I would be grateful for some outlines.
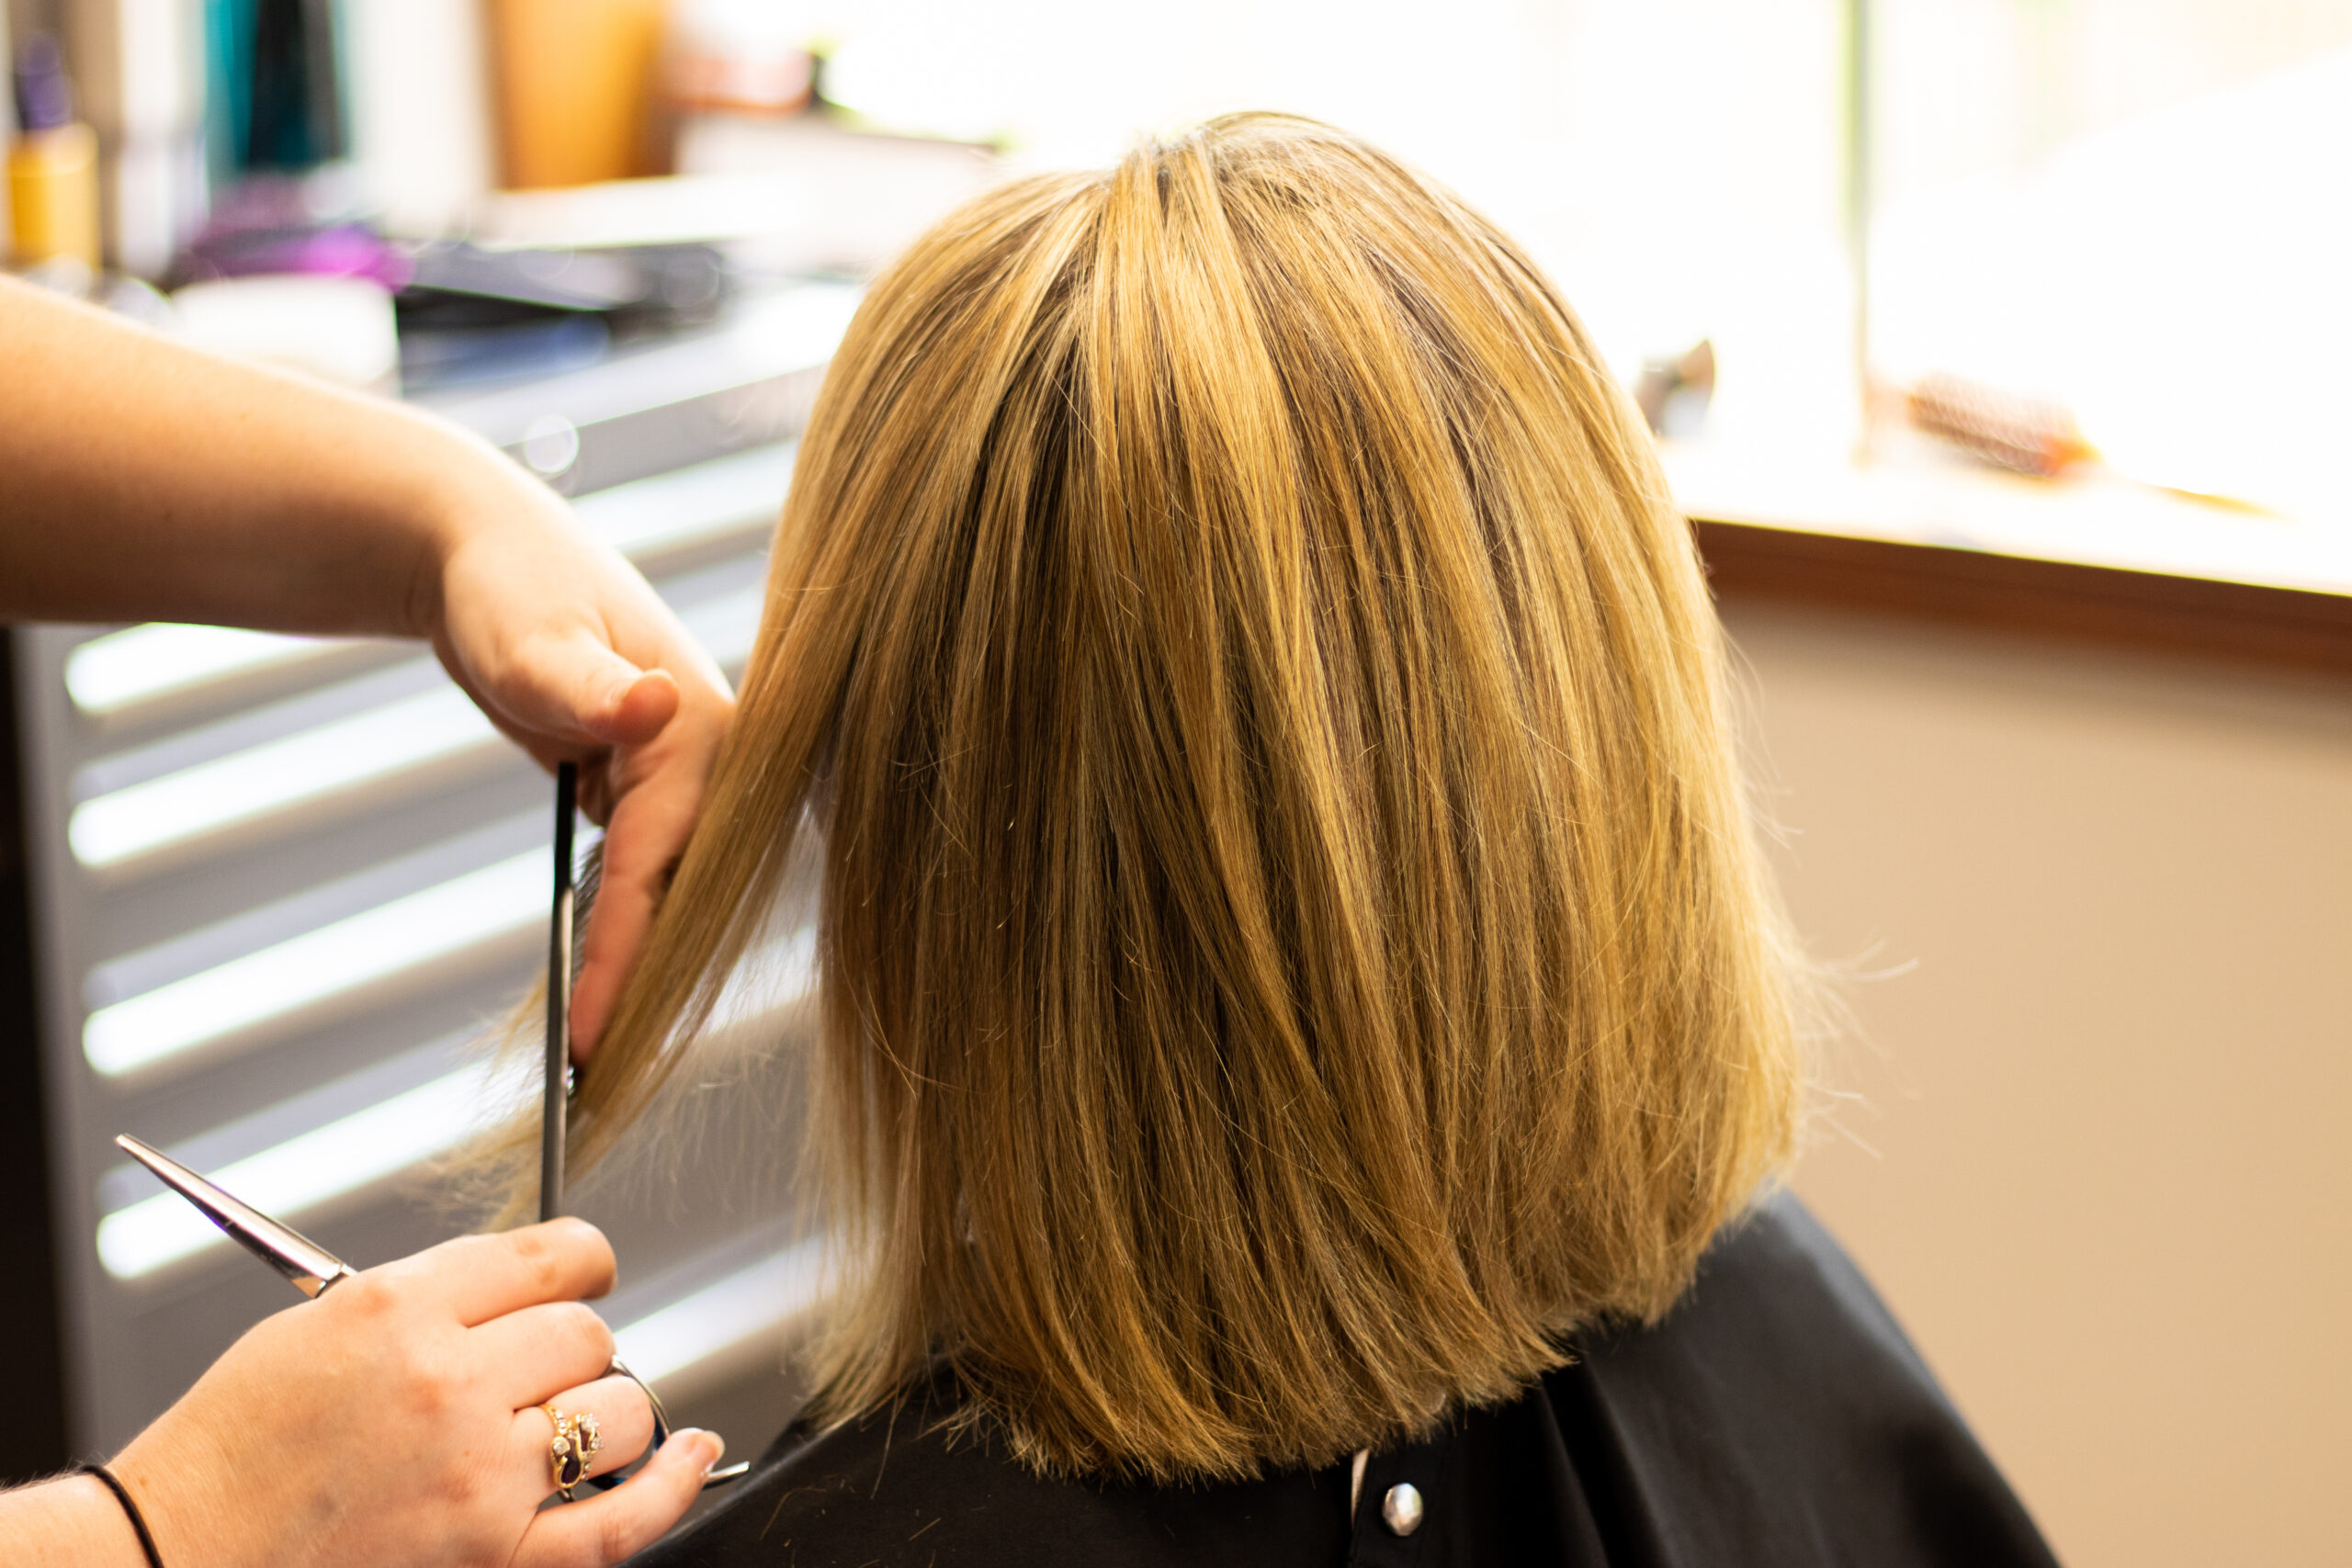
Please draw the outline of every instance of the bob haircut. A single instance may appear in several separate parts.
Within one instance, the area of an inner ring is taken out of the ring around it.
[[[1578,1324],[1659,1315],[1789,1149],[1802,1091],[1795,961],[1758,859],[1725,723],[1724,651],[1687,527],[1667,496],[1646,434],[1555,289],[1521,251],[1456,197],[1347,134],[1301,119],[1250,114],[1141,147],[1106,174],[1025,178],[975,199],[924,236],[872,287],[826,377],[776,536],[763,623],[701,819],[580,1098],[581,1156],[593,1159],[648,1104],[782,893],[795,844],[817,831],[820,1019],[808,1149],[844,1276],[812,1348],[820,1412],[843,1418],[887,1401],[937,1359],[964,1386],[959,1416],[1040,1470],[1173,1481],[1324,1462],[1513,1393],[1567,1357]]]

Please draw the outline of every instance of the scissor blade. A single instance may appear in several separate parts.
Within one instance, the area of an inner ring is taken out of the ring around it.
[[[546,1021],[539,1220],[552,1220],[562,1213],[570,1081],[569,1018],[573,973],[573,921],[576,894],[572,861],[577,800],[577,764],[568,761],[559,764],[553,852],[554,886],[550,918]]]
[[[141,1139],[124,1134],[115,1140],[119,1146],[200,1211],[233,1240],[273,1267],[306,1295],[314,1297],[352,1271],[341,1259],[297,1232],[244,1203]]]

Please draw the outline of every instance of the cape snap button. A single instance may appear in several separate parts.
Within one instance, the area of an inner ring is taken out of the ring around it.
[[[1392,1486],[1385,1495],[1382,1506],[1382,1518],[1390,1531],[1399,1537],[1409,1536],[1419,1529],[1424,1518],[1424,1506],[1420,1493],[1413,1484],[1407,1483]]]

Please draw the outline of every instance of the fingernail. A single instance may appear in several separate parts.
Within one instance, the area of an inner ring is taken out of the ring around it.
[[[706,1473],[715,1467],[724,1455],[726,1447],[724,1439],[718,1433],[705,1429],[693,1429],[692,1434],[697,1440],[702,1455],[701,1467]]]

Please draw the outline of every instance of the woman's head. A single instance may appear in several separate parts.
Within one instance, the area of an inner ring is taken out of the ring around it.
[[[811,1137],[851,1278],[816,1354],[831,1409],[862,1408],[941,1352],[1021,1453],[1043,1466],[1177,1476],[1324,1460],[1513,1388],[1561,1359],[1560,1334],[1597,1316],[1662,1312],[1708,1239],[1787,1151],[1798,1090],[1786,953],[1756,858],[1725,737],[1719,637],[1692,550],[1638,424],[1565,305],[1518,249],[1452,197],[1346,134],[1292,118],[1242,116],[1136,152],[1106,175],[1026,179],[982,197],[937,226],[874,286],[828,375],[777,536],[763,625],[703,819],[582,1097],[584,1135],[602,1145],[643,1101],[775,897],[796,837],[820,830],[821,1033]]]

